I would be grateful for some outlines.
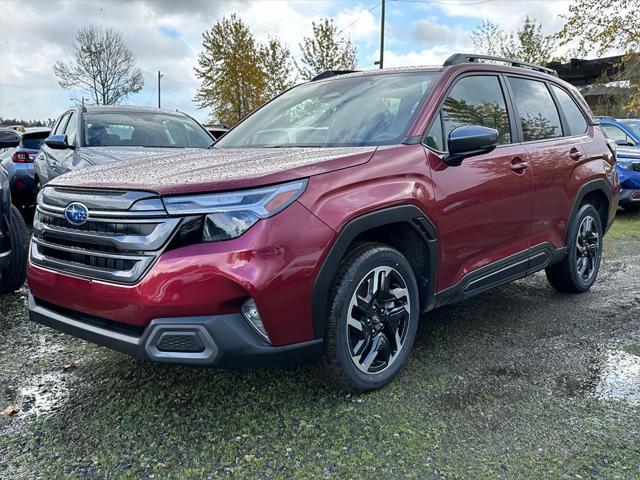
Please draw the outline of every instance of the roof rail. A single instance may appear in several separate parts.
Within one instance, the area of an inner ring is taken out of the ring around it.
[[[557,72],[553,69],[534,64],[496,56],[476,54],[463,54],[459,53],[451,55],[444,63],[443,66],[448,66],[469,63],[479,63],[479,60],[486,60],[506,63],[514,67],[523,68],[548,74],[558,77]]]
[[[327,70],[315,76],[311,79],[312,82],[336,76],[341,75],[358,72],[358,70]]]

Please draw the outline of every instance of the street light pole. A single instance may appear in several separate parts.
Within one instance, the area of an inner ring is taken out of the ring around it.
[[[383,67],[384,45],[384,41],[385,19],[385,0],[381,0],[381,22],[380,45],[380,55],[378,64],[380,69],[384,68]]]

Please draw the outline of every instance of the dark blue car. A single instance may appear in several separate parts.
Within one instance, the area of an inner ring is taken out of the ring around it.
[[[615,119],[611,117],[599,117],[599,122],[609,138],[615,142],[617,146],[617,170],[619,175],[622,188],[619,203],[625,210],[632,211],[640,211],[640,119]]]

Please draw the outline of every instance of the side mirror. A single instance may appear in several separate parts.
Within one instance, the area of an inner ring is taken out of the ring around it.
[[[635,146],[635,144],[633,142],[619,139],[615,141],[615,144],[619,146]]]
[[[20,134],[13,130],[5,129],[7,130],[0,130],[0,149],[11,148],[17,147],[19,145],[21,138]]]
[[[67,136],[63,134],[57,135],[51,135],[45,140],[45,144],[49,147],[53,149],[57,149],[61,150],[65,149],[74,148],[74,147],[69,145],[68,142]]]
[[[498,144],[498,134],[497,130],[480,126],[461,126],[450,132],[447,142],[448,146],[448,155],[443,159],[449,166],[459,166],[464,158],[488,153],[495,149]]]

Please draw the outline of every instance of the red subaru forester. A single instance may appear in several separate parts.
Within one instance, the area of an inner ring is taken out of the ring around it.
[[[30,313],[33,320],[87,340],[148,360],[204,366],[259,367],[319,358],[320,370],[333,386],[358,390],[378,389],[397,375],[410,354],[421,314],[543,269],[554,288],[566,292],[586,292],[596,279],[602,255],[602,238],[615,216],[619,192],[614,153],[578,92],[544,67],[502,60],[503,65],[479,62],[486,57],[457,54],[440,67],[354,72],[327,72],[280,95],[240,123],[209,150],[149,157],[75,171],[52,181],[40,192],[29,262]],[[132,127],[111,123],[103,127],[126,145]]]

